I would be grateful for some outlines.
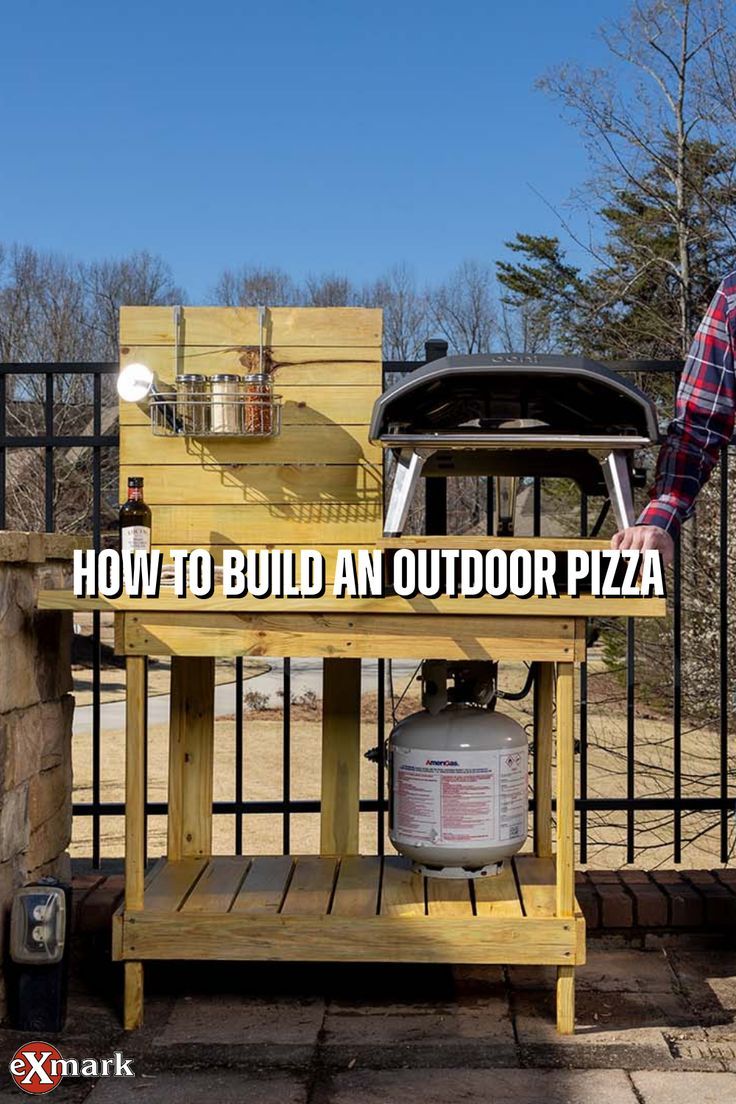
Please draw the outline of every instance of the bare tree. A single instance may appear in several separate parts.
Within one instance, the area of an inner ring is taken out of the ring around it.
[[[414,275],[406,264],[401,263],[391,267],[386,273],[363,290],[362,301],[366,306],[383,308],[384,357],[389,360],[414,360],[422,357],[429,326],[426,297],[417,290]]]
[[[333,273],[325,273],[321,275],[309,274],[304,281],[304,286],[300,291],[299,300],[303,305],[317,307],[343,307],[355,304],[357,297],[356,291],[348,276]]]
[[[549,313],[537,303],[528,299],[515,306],[502,298],[500,308],[499,333],[499,350],[511,353],[520,353],[537,354],[554,351],[556,345]]]
[[[278,267],[245,265],[238,269],[225,269],[216,282],[212,294],[215,304],[226,306],[288,306],[294,304],[296,295],[295,287],[290,276]]]
[[[707,65],[701,87],[701,100],[716,135],[722,133],[724,127],[730,130],[736,123],[736,14],[732,0],[698,0],[697,9],[699,21],[707,31],[706,39]]]
[[[91,351],[84,329],[85,315],[84,292],[76,266],[63,258],[22,246],[13,246],[0,252],[0,359],[6,361],[54,361],[84,359]]]
[[[493,272],[490,265],[467,259],[460,265],[446,282],[427,293],[427,307],[428,317],[432,324],[447,340],[453,352],[470,354],[490,351],[497,329],[496,310],[493,292],[494,284]]]
[[[184,302],[184,292],[174,282],[170,267],[163,259],[144,250],[125,257],[82,265],[80,271],[87,301],[86,324],[98,355],[102,359],[116,359],[119,341],[118,324],[120,306],[124,305],[141,306],[172,305]]]

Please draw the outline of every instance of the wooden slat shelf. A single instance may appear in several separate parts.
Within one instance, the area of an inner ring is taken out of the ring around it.
[[[575,965],[584,962],[584,922],[577,906],[571,919],[555,916],[555,861],[520,855],[497,876],[476,880],[428,879],[412,872],[409,861],[394,856],[222,857],[160,861],[148,877],[142,911],[120,909],[115,918],[115,957],[119,959],[225,959],[303,961],[379,961]]]

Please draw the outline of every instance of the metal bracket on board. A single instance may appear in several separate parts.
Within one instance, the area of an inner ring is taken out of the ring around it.
[[[176,304],[173,308],[174,353],[174,360],[175,376],[183,374],[183,366],[181,362],[182,357],[183,333],[183,307]]]

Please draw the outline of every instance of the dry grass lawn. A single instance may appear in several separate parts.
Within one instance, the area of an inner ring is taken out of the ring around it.
[[[589,665],[588,746],[588,792],[590,796],[626,796],[627,727],[624,692],[594,656]],[[247,800],[280,800],[282,796],[282,711],[268,710],[255,713],[245,711],[243,790]],[[635,794],[671,796],[673,784],[672,718],[654,716],[639,712],[636,717]],[[320,703],[314,709],[293,706],[290,769],[292,798],[319,798],[320,758]],[[718,793],[719,740],[716,731],[700,728],[690,732],[685,725],[682,739],[683,794],[705,795]],[[601,812],[588,814],[588,866],[616,868],[626,865],[626,813]],[[673,813],[638,812],[635,822],[638,867],[672,866]],[[683,867],[719,866],[720,825],[716,815],[697,813],[683,816]],[[122,731],[103,732],[101,795],[103,802],[124,800],[124,736]],[[216,722],[215,800],[234,799],[234,721],[225,717]],[[247,853],[279,853],[282,848],[282,819],[280,815],[248,815],[244,822],[244,847]],[[166,800],[167,732],[161,724],[149,731],[149,800]],[[91,800],[91,737],[74,737],[74,785],[76,802]],[[308,853],[318,851],[319,823],[317,814],[294,814],[291,818],[291,852]],[[102,855],[115,858],[123,853],[123,818],[110,816],[102,821]],[[225,854],[234,851],[234,818],[228,814],[215,817],[214,851]],[[363,703],[362,743],[364,751],[377,743],[375,695],[365,695]],[[76,817],[72,853],[83,857],[91,853],[91,818]],[[165,850],[165,817],[154,816],[149,821],[149,853],[156,856]],[[531,700],[500,703],[499,708],[513,716],[531,732]],[[372,853],[376,846],[376,815],[364,814],[361,823],[361,849]],[[361,791],[364,798],[376,797],[376,765],[362,760]],[[515,688],[522,684],[525,670],[520,666],[502,669],[502,685]],[[122,695],[123,672],[105,672],[108,699]],[[169,672],[163,667],[151,672],[151,690],[164,690]],[[418,707],[418,688],[413,684],[401,706],[401,715]],[[225,663],[218,671],[218,682],[232,678],[231,667]],[[257,677],[247,687],[258,690]],[[404,688],[397,680],[397,695]]]

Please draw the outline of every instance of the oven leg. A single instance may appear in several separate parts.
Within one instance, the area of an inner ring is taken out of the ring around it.
[[[384,537],[396,537],[401,536],[426,458],[412,449],[400,449],[396,456],[397,467],[384,523]]]
[[[617,525],[621,529],[634,525],[636,518],[634,510],[628,455],[625,451],[614,450],[605,457],[601,462],[609,498]]]

